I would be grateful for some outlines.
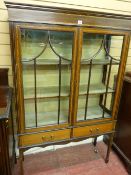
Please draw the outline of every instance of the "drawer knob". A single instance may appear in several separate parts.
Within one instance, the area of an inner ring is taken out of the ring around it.
[[[52,135],[49,137],[53,140],[54,139],[54,135]]]
[[[96,131],[99,131],[99,128],[96,128]]]
[[[93,131],[93,129],[90,129],[91,134]]]
[[[43,142],[46,138],[45,136],[42,136],[42,137]]]

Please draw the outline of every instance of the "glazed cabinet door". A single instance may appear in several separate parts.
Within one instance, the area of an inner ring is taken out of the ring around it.
[[[117,80],[120,79],[120,74],[119,67],[122,66],[122,59],[126,59],[121,55],[123,55],[122,48],[125,48],[124,44],[125,36],[120,32],[113,31],[111,33],[107,30],[101,30],[82,29],[80,32],[80,37],[79,42],[81,46],[78,52],[79,52],[78,56],[77,65],[81,65],[77,67],[78,80],[78,86],[76,94],[78,94],[75,100],[79,100],[76,108],[75,121],[77,124],[89,122],[97,122],[107,120],[112,120],[112,113],[114,109],[114,103],[116,88],[120,84],[117,84]]]
[[[21,25],[16,27],[17,39],[16,37],[17,48],[20,52],[16,54],[16,63],[18,66],[18,96],[21,107],[20,121],[21,125],[20,127],[24,130],[27,129],[46,127],[52,127],[56,128],[56,126],[62,127],[64,125],[70,125],[71,121],[73,90],[72,83],[74,78],[74,74],[73,72],[74,68],[75,46],[75,41],[76,29],[72,28],[64,27],[49,26],[45,25],[39,26],[40,25],[35,26],[29,25]]]

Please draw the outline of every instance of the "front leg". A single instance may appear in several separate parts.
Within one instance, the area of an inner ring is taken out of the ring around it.
[[[98,136],[94,137],[93,143],[94,147],[94,152],[97,153],[98,153],[98,150],[96,146],[97,144],[97,137]]]
[[[108,145],[107,152],[105,160],[105,163],[108,163],[109,161],[109,157],[112,145],[113,141],[114,133],[111,133],[109,136]]]
[[[19,152],[19,156],[20,170],[20,175],[24,175],[23,162],[24,157],[23,150],[20,150]]]

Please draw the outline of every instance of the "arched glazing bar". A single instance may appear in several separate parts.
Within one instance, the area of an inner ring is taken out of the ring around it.
[[[96,59],[96,57],[101,51],[103,47],[104,41],[104,40],[103,38],[100,46],[100,47],[96,53],[92,56],[86,59],[81,60],[81,64],[82,63],[86,61],[88,62],[89,61],[93,60],[95,57]]]
[[[88,80],[86,98],[85,109],[84,120],[88,119],[87,118],[87,110],[88,106],[89,96],[90,85],[91,77],[92,69],[93,59],[96,58],[96,57],[101,51],[103,47],[104,43],[104,39],[103,38],[100,46],[100,47],[96,53],[92,56],[86,59],[84,59],[80,62],[82,63],[86,62],[84,61],[89,62],[89,73]]]
[[[104,115],[106,108],[107,96],[108,92],[109,84],[111,72],[111,70],[113,62],[118,63],[120,63],[120,60],[115,58],[116,57],[111,56],[109,52],[109,48],[107,47],[108,45],[108,35],[104,35],[103,39],[102,40],[101,44],[97,52],[92,56],[86,59],[84,59],[80,62],[82,63],[86,61],[89,62],[89,74],[87,88],[86,102],[85,107],[85,111],[84,120],[88,119],[87,118],[87,114],[88,102],[89,95],[90,85],[91,75],[92,69],[93,59],[97,58],[96,57],[102,50],[104,48],[106,55],[105,57],[109,59],[109,68],[107,77],[105,93],[104,104],[102,105],[103,109],[102,116],[104,119]]]
[[[49,45],[53,53],[58,57],[58,61],[59,75],[59,79],[58,83],[59,81],[58,88],[58,115],[57,124],[61,123],[60,122],[60,116],[61,100],[61,72],[62,60],[66,61],[67,63],[68,61],[70,66],[72,64],[72,60],[64,57],[65,56],[62,56],[58,53],[57,52],[53,46],[53,44],[51,40],[51,31],[47,31],[47,35],[45,44],[41,52],[37,55],[31,58],[22,58],[22,62],[24,63],[28,62],[32,62],[33,60],[34,72],[34,84],[35,90],[34,88],[35,100],[34,98],[35,104],[35,126],[38,127],[38,121],[37,123],[38,119],[37,121],[38,116],[36,115],[38,115],[37,112],[37,80],[36,75],[37,77],[36,73],[37,59],[38,58],[43,54],[47,47]]]
[[[100,46],[100,47],[96,53],[92,56],[86,59],[84,59],[80,62],[83,63],[86,61],[86,62],[90,62],[89,67],[89,74],[88,78],[87,91],[86,99],[85,108],[84,120],[88,119],[87,118],[87,113],[88,103],[89,95],[90,85],[91,77],[92,67],[93,59],[96,58],[96,57],[101,51],[103,47],[104,41],[104,40],[103,38]]]
[[[35,124],[36,128],[38,125],[38,121],[37,118],[38,120],[37,106],[37,84],[36,69],[36,62],[37,58],[38,58],[43,54],[47,47],[49,40],[49,36],[47,35],[46,41],[44,46],[42,50],[39,54],[32,58],[26,59],[28,58],[23,58],[22,60],[23,64],[25,62],[32,62],[33,60],[34,72],[34,96],[35,98],[34,97],[35,105]]]
[[[44,46],[42,50],[39,54],[34,57],[30,58],[26,59],[28,58],[22,58],[22,62],[30,62],[35,60],[41,56],[43,54],[47,47],[49,40],[49,36],[47,34],[47,38]]]
[[[105,111],[106,109],[107,97],[109,84],[111,72],[112,65],[113,61],[120,64],[121,59],[120,61],[120,59],[117,59],[109,54],[109,49],[107,47],[107,43],[106,45],[107,41],[107,37],[108,36],[104,35],[104,48],[107,55],[107,57],[109,57],[110,58],[109,69],[107,78],[106,89],[104,101],[103,108],[103,112],[102,117],[104,118]]]
[[[51,48],[54,53],[54,54],[58,56],[58,58],[60,58],[66,61],[71,62],[71,60],[62,56],[58,53],[57,52],[54,48],[52,42],[51,43],[50,31],[48,31],[49,41],[50,48]]]
[[[108,43],[107,42],[107,37],[108,36],[104,35],[104,47],[107,57],[111,58],[110,59],[109,65],[109,69],[107,78],[106,89],[104,101],[103,108],[102,118],[104,118],[104,116],[106,108],[107,97],[109,84],[111,72],[112,64],[113,61],[117,62],[115,61],[119,62],[120,61],[110,55],[109,52],[109,48],[107,48]]]
[[[107,37],[108,36],[104,35],[104,38],[103,38],[100,46],[98,50],[95,54],[88,58],[81,60],[81,63],[86,62],[84,61],[88,62],[92,60],[93,62],[93,59],[97,57],[97,55],[102,51],[103,47],[106,53],[107,58],[111,58],[114,62],[119,63],[120,61],[121,60],[114,58],[116,57],[111,56],[108,50],[107,46],[106,42],[107,44]]]
[[[109,50],[108,50],[107,46],[106,42],[107,44],[107,37],[108,36],[104,35],[104,49],[106,53],[107,57],[110,57],[108,58],[112,59],[112,61],[119,63],[121,62],[119,61],[121,60],[117,59],[109,54]]]
[[[51,34],[50,36],[50,31],[48,31],[49,41],[50,48],[51,48],[55,55],[57,55],[59,59],[59,65],[58,63],[59,69],[59,87],[58,102],[58,121],[57,122],[59,125],[60,121],[60,115],[61,101],[60,102],[61,98],[60,99],[61,96],[61,70],[62,60],[63,60],[67,61],[71,63],[71,60],[64,57],[58,54],[54,48],[53,49],[53,45],[51,41],[51,36],[50,38]]]
[[[86,120],[87,116],[87,109],[88,105],[89,93],[90,85],[91,75],[92,63],[92,59],[90,60],[89,71],[89,75],[88,79],[87,92],[86,98],[85,111],[84,120]]]
[[[27,58],[29,59],[25,58],[22,58],[22,62],[28,62],[33,61],[40,57],[44,52],[46,49],[48,45],[49,43],[49,45],[52,50],[54,54],[58,56],[58,59],[60,56],[62,60],[63,58],[63,60],[71,62],[72,60],[69,59],[63,56],[62,56],[58,53],[57,52],[54,48],[52,43],[50,35],[51,35],[51,32],[49,31],[47,31],[47,38],[44,46],[42,50],[39,54],[32,58]]]

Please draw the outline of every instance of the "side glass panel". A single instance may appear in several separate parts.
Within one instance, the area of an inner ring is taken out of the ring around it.
[[[81,59],[80,80],[79,89],[78,108],[77,115],[77,121],[83,121],[93,119],[106,118],[110,118],[111,116],[114,96],[115,90],[115,86],[119,67],[121,59],[121,53],[123,41],[123,36],[106,35],[98,34],[84,33],[83,36],[82,56]]]
[[[69,109],[70,87],[71,72],[72,62],[73,34],[73,32],[48,31],[43,30],[27,29],[21,29],[21,46],[22,60],[21,58],[23,71],[22,73],[23,75],[23,89],[24,97],[25,119],[25,128],[38,127],[48,125],[65,123],[69,123]]]

